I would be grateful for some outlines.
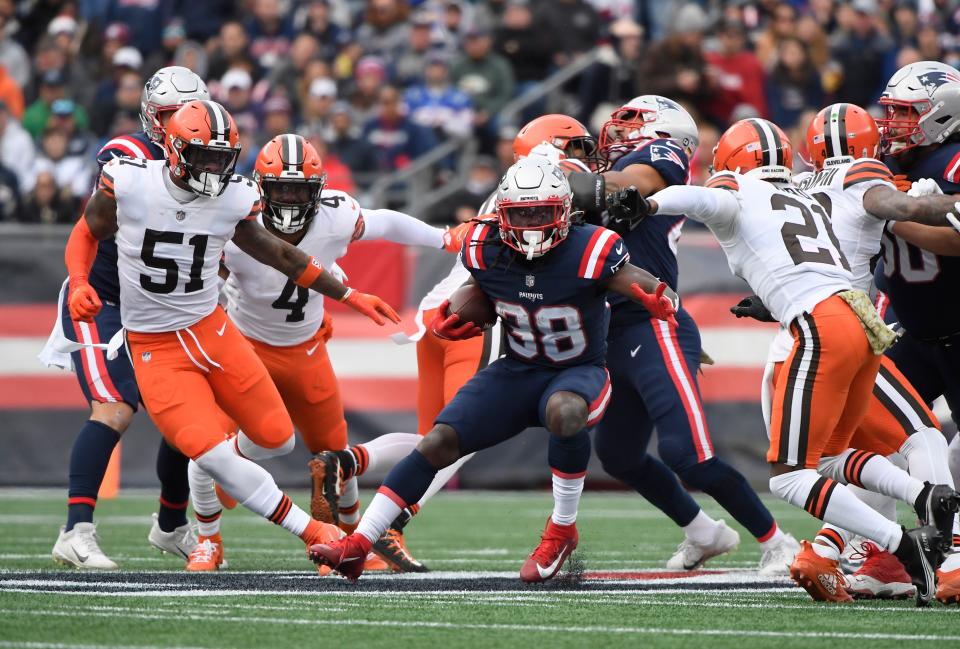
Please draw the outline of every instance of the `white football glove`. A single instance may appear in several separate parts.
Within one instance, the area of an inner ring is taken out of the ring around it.
[[[546,142],[542,142],[531,149],[529,156],[536,156],[544,158],[554,164],[559,164],[567,156],[559,149]]]
[[[939,186],[936,181],[930,178],[924,178],[912,183],[911,188],[907,193],[907,195],[914,198],[932,195],[943,194],[942,190]]]

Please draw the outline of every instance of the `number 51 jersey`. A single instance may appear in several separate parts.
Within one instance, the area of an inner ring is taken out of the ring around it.
[[[606,340],[610,315],[606,300],[607,290],[601,285],[629,261],[629,253],[621,238],[611,230],[591,225],[572,225],[565,240],[542,256],[530,261],[502,243],[496,220],[480,221],[467,233],[461,253],[461,260],[480,287],[494,304],[505,330],[507,356],[522,362],[555,367],[565,367],[589,364],[605,366]]]
[[[131,331],[151,333],[175,331],[194,324],[211,313],[217,307],[219,263],[224,246],[232,237],[238,221],[256,218],[260,212],[260,192],[252,181],[235,175],[219,198],[199,196],[183,204],[172,195],[166,184],[167,164],[165,160],[145,160],[117,158],[103,167],[98,189],[117,201],[117,230],[118,263],[121,297],[121,316],[124,327]]]

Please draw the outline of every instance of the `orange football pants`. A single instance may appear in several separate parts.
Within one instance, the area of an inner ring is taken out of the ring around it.
[[[810,314],[802,314],[791,324],[794,346],[774,387],[770,433],[770,445],[767,455],[767,462],[815,468],[826,451],[838,452],[849,448],[854,432],[861,424],[868,411],[881,357],[873,354],[858,318],[846,302],[836,295],[819,303]]]
[[[261,359],[274,383],[290,416],[311,454],[327,450],[341,450],[347,448],[347,427],[339,387],[326,347],[326,327],[322,326],[311,339],[294,346],[280,347],[249,339],[257,356]]]
[[[195,324],[176,331],[157,333],[127,331],[127,341],[142,399],[150,416],[167,441],[189,457],[195,459],[224,440],[225,428],[223,413],[238,424],[254,443],[267,448],[276,448],[284,444],[293,433],[293,425],[281,398],[263,363],[220,306]]]
[[[486,365],[491,343],[489,330],[481,336],[459,341],[450,341],[439,338],[428,331],[416,344],[418,369],[417,410],[418,434],[425,435],[432,429],[436,418],[445,405],[449,403],[462,386]],[[429,324],[439,310],[435,308],[423,312],[423,322]]]

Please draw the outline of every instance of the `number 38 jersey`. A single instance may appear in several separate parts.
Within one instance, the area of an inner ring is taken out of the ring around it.
[[[224,262],[230,272],[227,283],[237,289],[228,306],[228,315],[246,337],[275,346],[293,346],[309,340],[319,329],[324,314],[323,296],[297,285],[284,274],[255,260],[231,242],[227,244],[224,253]],[[349,244],[362,234],[364,227],[362,212],[354,199],[343,192],[324,190],[314,218],[306,227],[306,233],[297,246],[307,254],[316,257],[325,268],[330,268],[336,260],[344,255]]]
[[[606,302],[607,291],[600,285],[629,261],[629,254],[620,236],[607,229],[591,225],[573,225],[565,240],[541,257],[530,261],[501,242],[496,220],[478,222],[467,234],[460,254],[461,260],[476,282],[494,304],[505,330],[507,356],[526,363],[559,367],[591,364],[603,366],[606,353],[606,339],[610,315]]]
[[[251,181],[235,175],[222,195],[215,197],[200,196],[181,204],[171,193],[164,178],[167,173],[167,161],[117,158],[103,167],[99,182],[99,190],[116,199],[118,230],[116,234],[121,298],[121,315],[124,327],[132,331],[153,333],[175,331],[191,325],[210,314],[217,306],[219,261],[225,244],[233,236],[236,225],[242,220],[256,218],[260,212],[260,192]]]

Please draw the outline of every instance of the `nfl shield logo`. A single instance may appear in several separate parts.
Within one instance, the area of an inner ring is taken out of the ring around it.
[[[535,276],[530,274],[528,274],[525,278],[525,283],[526,287],[531,288],[534,286],[535,282]]]
[[[141,356],[143,362],[148,362],[150,361],[152,356],[151,352],[147,351],[148,352],[143,352]]]
[[[177,211],[175,217],[178,222],[181,222],[185,220],[186,216],[186,212],[182,210],[178,210],[180,211]]]

